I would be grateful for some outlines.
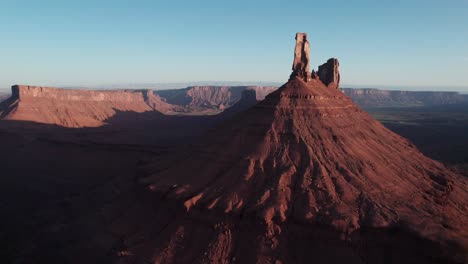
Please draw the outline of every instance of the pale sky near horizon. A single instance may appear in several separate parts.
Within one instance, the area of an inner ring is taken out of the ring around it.
[[[58,1],[0,0],[0,89],[17,83],[36,85],[63,86],[95,86],[113,84],[207,81],[246,81],[285,82],[291,73],[295,32],[308,32],[311,48],[311,67],[315,68],[331,57],[339,58],[343,84],[358,87],[404,87],[418,89],[437,86],[439,90],[453,90],[468,91],[468,0],[438,1],[373,1],[369,0],[351,1],[243,1],[137,1],[102,0]]]

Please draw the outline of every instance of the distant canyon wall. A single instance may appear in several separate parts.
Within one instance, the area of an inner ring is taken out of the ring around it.
[[[384,90],[368,88],[364,89],[342,88],[342,91],[360,106],[365,108],[374,107],[401,107],[424,106],[437,105],[452,104],[468,102],[468,95],[464,95],[457,92],[447,92],[443,91],[439,92],[425,91],[410,91],[388,90]]]
[[[254,90],[258,101],[264,100],[265,96],[277,89],[277,87],[271,86],[195,86],[182,89],[160,90],[154,92],[165,99],[168,103],[186,107],[190,109],[202,109],[200,108],[223,109],[228,108],[232,106],[242,98],[243,91],[248,90]]]

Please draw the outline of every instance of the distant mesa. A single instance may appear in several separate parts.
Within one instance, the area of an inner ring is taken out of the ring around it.
[[[158,96],[153,94],[151,90],[130,90],[108,91],[78,90],[72,90],[60,89],[49,87],[43,87],[23,85],[14,85],[12,88],[12,93],[11,97],[1,103],[0,108],[2,119],[9,120],[34,121],[39,123],[60,125],[66,127],[95,127],[103,125],[107,119],[114,115],[118,111],[127,111],[140,112],[152,111],[169,112],[174,110],[174,106],[168,104]]]
[[[391,90],[387,90],[368,88],[357,89],[355,88],[342,88],[342,91],[361,107],[367,108],[384,107],[409,107],[428,106],[443,105],[467,103],[468,101],[468,95],[461,94],[457,92],[441,91],[411,91]]]

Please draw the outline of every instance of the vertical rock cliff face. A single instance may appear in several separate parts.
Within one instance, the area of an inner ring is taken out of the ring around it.
[[[241,97],[240,101],[247,102],[255,102],[263,100],[264,99],[258,99],[257,91],[255,90],[248,89],[248,90],[243,91]]]
[[[252,107],[258,103],[260,101],[264,99],[265,95],[263,93],[266,91],[261,91],[254,89],[247,89],[243,91],[242,90],[241,98],[233,105],[221,113],[219,116],[220,119],[226,119],[234,115],[242,112]]]
[[[318,71],[317,73],[321,81],[327,86],[331,88],[338,89],[339,87],[340,78],[339,69],[339,63],[337,59],[333,58],[331,58],[325,63],[320,66],[319,65]]]
[[[297,77],[301,78],[306,81],[310,80],[311,76],[310,69],[310,45],[306,33],[296,33],[296,44],[294,52],[294,59],[292,68],[293,72],[291,77]]]
[[[235,103],[236,99],[238,99],[242,89],[238,89],[229,87],[220,87],[217,89],[213,89],[208,86],[196,86],[198,87],[193,87],[187,91],[187,95],[190,102],[188,103],[189,107],[214,107],[218,109],[223,109],[232,105]]]
[[[132,254],[150,258],[153,263],[432,263],[454,263],[466,261],[468,245],[467,215],[468,187],[467,179],[449,170],[439,163],[424,156],[410,142],[387,129],[362,110],[338,89],[325,84],[321,79],[303,77],[305,67],[297,66],[288,82],[254,106],[213,130],[198,142],[192,151],[172,160],[158,158],[144,166],[138,181],[152,193],[159,215],[154,221],[159,235],[146,240],[153,250],[145,255],[138,246],[128,249]],[[328,65],[336,67],[334,61]]]
[[[42,87],[22,85],[16,85],[12,87],[12,96],[2,103],[1,115],[4,119],[11,120],[30,121],[48,124],[54,124],[67,127],[94,127],[103,125],[106,119],[110,118],[119,111],[132,111],[136,112],[155,111],[159,111],[163,112],[170,111],[174,108],[162,100],[151,91],[147,90],[98,91],[86,90],[69,90],[46,87]]]

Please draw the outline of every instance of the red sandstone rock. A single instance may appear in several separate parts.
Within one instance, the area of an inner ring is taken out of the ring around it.
[[[296,33],[296,44],[294,54],[294,59],[292,69],[293,71],[291,75],[291,78],[297,77],[301,78],[307,82],[310,78],[310,45],[308,41],[306,33]]]
[[[10,120],[32,121],[40,123],[50,124],[54,124],[66,127],[93,127],[100,126],[118,111],[129,111],[138,112],[153,111],[168,112],[173,111],[175,107],[165,102],[158,96],[149,90],[130,90],[108,91],[80,90],[70,90],[47,87],[42,87],[22,85],[16,85],[12,87],[12,96],[6,101],[2,102],[2,109],[0,115],[3,119]]]
[[[331,88],[338,89],[339,87],[340,78],[339,69],[339,63],[337,59],[333,58],[331,58],[325,63],[320,66],[319,65],[318,71],[317,73],[321,81],[327,86]]]

